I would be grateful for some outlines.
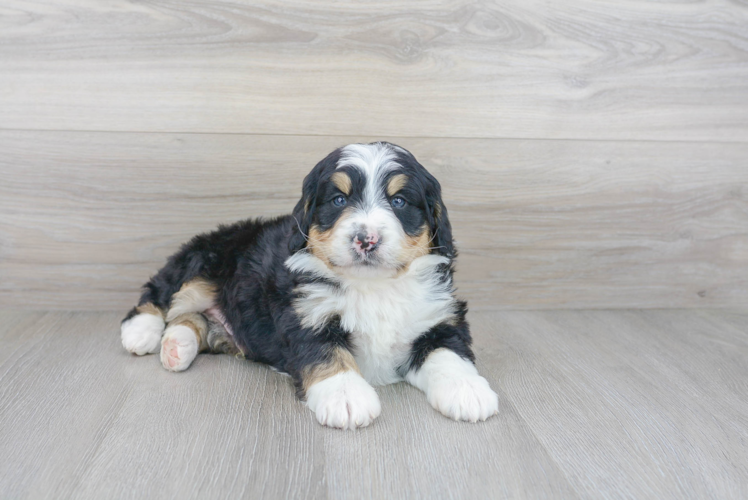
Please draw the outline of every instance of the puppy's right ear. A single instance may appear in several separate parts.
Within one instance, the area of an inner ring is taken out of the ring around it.
[[[306,247],[309,231],[313,223],[316,207],[320,180],[327,171],[335,170],[340,156],[340,149],[334,151],[316,165],[308,175],[304,179],[301,198],[294,208],[292,215],[295,220],[295,222],[288,245],[290,253],[293,254]]]
[[[316,199],[318,180],[319,175],[315,175],[315,168],[304,180],[302,191],[302,196],[292,212],[292,216],[295,220],[290,239],[288,244],[290,253],[293,254],[306,247],[309,232],[313,219],[314,210],[316,206]]]

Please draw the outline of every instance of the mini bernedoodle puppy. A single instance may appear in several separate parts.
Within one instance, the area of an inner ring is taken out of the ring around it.
[[[354,144],[335,150],[316,165],[303,182],[302,197],[291,214],[269,220],[245,220],[195,237],[168,260],[167,264],[146,284],[138,306],[128,312],[120,328],[124,348],[137,355],[159,352],[164,368],[175,372],[187,369],[199,352],[229,353],[263,363],[293,378],[298,395],[325,426],[350,429],[369,425],[380,413],[380,401],[372,385],[384,385],[404,380],[422,390],[433,407],[449,418],[474,422],[485,419],[498,412],[498,398],[475,368],[465,303],[454,297],[453,279],[455,252],[448,215],[437,180],[405,149],[381,141],[373,144]]]

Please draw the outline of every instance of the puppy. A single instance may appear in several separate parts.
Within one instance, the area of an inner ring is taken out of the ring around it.
[[[322,425],[350,429],[369,425],[380,413],[380,402],[372,385],[384,385],[404,380],[422,390],[433,407],[449,418],[473,422],[484,420],[498,412],[498,398],[475,368],[465,303],[454,297],[453,276],[456,253],[447,212],[437,180],[406,150],[390,143],[381,143],[353,144],[337,149],[320,161],[304,179],[301,199],[290,215],[268,220],[245,220],[194,238],[169,259],[166,265],[146,283],[138,306],[129,312],[121,324],[122,345],[136,355],[160,352],[162,365],[172,372],[186,370],[199,352],[231,353],[263,364],[292,377],[299,398],[305,402]]]

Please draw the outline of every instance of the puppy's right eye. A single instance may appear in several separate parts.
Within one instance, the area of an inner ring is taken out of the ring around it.
[[[332,200],[334,205],[337,207],[341,207],[345,205],[346,205],[347,201],[345,197],[343,196],[337,196]]]

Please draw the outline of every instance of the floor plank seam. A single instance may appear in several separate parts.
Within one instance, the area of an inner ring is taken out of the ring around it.
[[[314,134],[255,132],[225,132],[203,131],[141,130],[105,130],[83,129],[48,129],[6,128],[0,127],[0,132],[76,133],[97,134],[139,134],[227,136],[290,137],[312,137],[327,138],[336,137],[345,138],[380,137],[384,139],[429,140],[441,140],[524,141],[573,142],[620,143],[677,144],[707,144],[748,145],[748,140],[682,139],[634,139],[583,137],[552,137],[538,136],[534,137],[514,136],[451,136],[443,135],[419,136],[398,134],[394,135],[390,134]]]

